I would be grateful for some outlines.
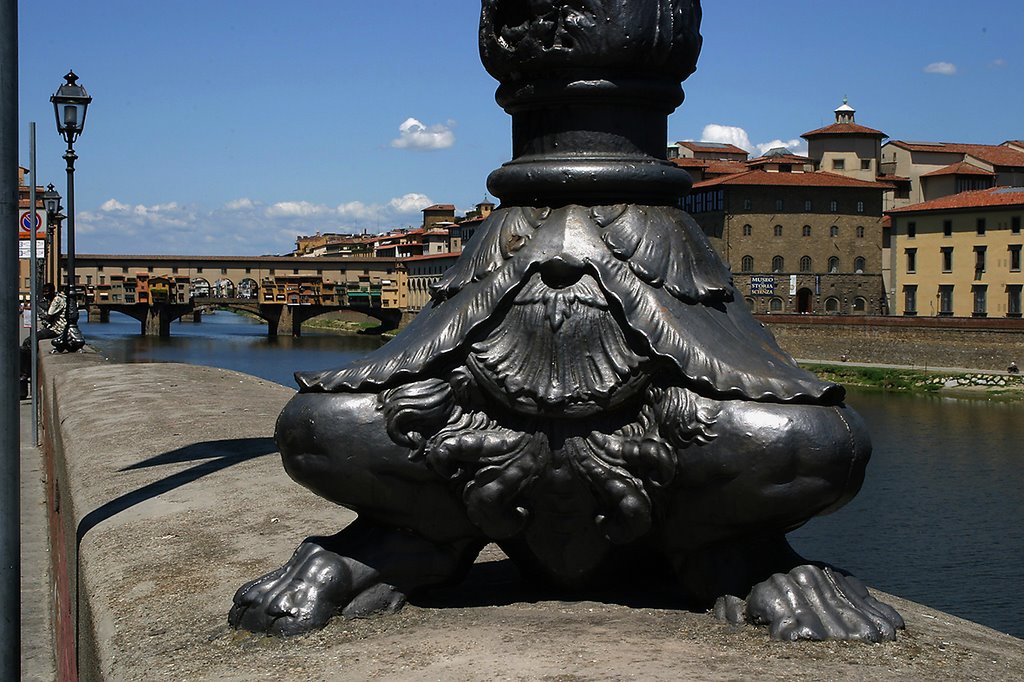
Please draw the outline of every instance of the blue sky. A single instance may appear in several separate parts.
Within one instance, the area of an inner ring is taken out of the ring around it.
[[[77,152],[78,250],[83,253],[255,254],[289,252],[297,235],[325,231],[377,231],[420,223],[420,209],[430,203],[453,203],[463,212],[485,198],[487,174],[510,157],[510,119],[492,100],[496,82],[482,69],[477,50],[478,3],[465,0],[309,0],[298,2],[243,0],[33,0],[20,2],[20,105],[23,166],[28,164],[28,121],[37,122],[39,180],[64,190],[63,143],[56,134],[49,97],[72,67],[94,99]],[[982,8],[951,0],[863,0],[854,4],[813,0],[705,0],[704,47],[697,73],[686,82],[687,102],[669,119],[670,140],[714,138],[739,143],[755,152],[780,141],[801,152],[799,134],[832,122],[832,111],[847,94],[860,122],[897,139],[995,143],[1024,137],[1024,43],[1018,38],[1024,7],[1019,0],[989,0]]]

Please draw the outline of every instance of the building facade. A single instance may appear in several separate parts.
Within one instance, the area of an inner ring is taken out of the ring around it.
[[[881,274],[882,184],[824,172],[781,172],[751,170],[695,184],[683,206],[697,221],[734,274],[734,282],[755,313],[856,314],[878,315],[887,313]]]
[[[994,187],[989,189],[965,192],[891,210],[894,283],[898,292],[893,313],[906,316],[981,317],[1021,318],[1022,310],[1022,289],[1024,285],[1022,266],[1024,203],[1024,187]]]

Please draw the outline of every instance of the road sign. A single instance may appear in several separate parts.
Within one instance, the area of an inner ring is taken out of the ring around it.
[[[30,239],[32,226],[31,223],[32,212],[27,210],[21,212],[19,216],[19,239]],[[44,219],[44,211],[35,211],[35,219],[37,234],[37,238],[45,238]]]

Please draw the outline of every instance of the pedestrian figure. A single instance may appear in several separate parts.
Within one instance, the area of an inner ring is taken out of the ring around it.
[[[1011,374],[1019,374],[1020,371],[1017,365],[1014,361],[1011,361],[1006,371]]]
[[[67,322],[65,317],[66,297],[63,293],[56,294],[53,284],[45,283],[42,288],[39,304],[38,327],[36,336],[38,340],[57,338],[65,329]],[[25,338],[20,347],[19,353],[20,367],[19,390],[21,399],[26,399],[28,395],[28,385],[31,373],[31,334]]]

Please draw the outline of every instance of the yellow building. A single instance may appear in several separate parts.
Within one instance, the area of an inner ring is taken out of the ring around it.
[[[1020,318],[1022,313],[1022,288],[1024,284],[1022,265],[1024,202],[1024,187],[995,187],[985,190],[965,192],[888,211],[892,221],[892,267],[896,297],[894,313],[901,315],[967,317]]]

